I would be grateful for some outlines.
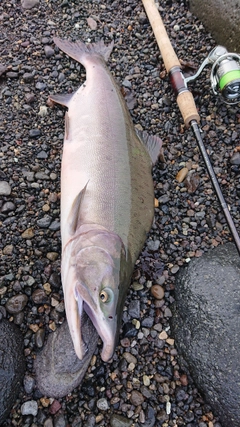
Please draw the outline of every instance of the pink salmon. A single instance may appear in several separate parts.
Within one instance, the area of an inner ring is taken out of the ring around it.
[[[154,213],[154,191],[151,170],[159,155],[162,143],[160,138],[143,134],[137,135],[127,108],[118,86],[106,65],[114,44],[106,46],[102,41],[87,46],[80,41],[72,42],[54,37],[55,44],[64,52],[82,64],[86,70],[86,81],[75,93],[49,96],[51,100],[68,108],[65,117],[65,133],[61,173],[61,227],[62,249],[62,280],[67,320],[77,356],[82,359],[87,349],[87,338],[81,335],[81,321],[83,310],[87,313],[103,342],[102,359],[106,362],[112,357],[118,337],[125,298],[135,263],[142,248],[152,224]]]

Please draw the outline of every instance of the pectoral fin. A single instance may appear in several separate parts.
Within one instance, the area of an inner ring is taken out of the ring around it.
[[[88,182],[87,183],[85,186],[79,193],[76,197],[74,201],[69,215],[68,222],[68,223],[70,227],[70,232],[73,236],[74,235],[76,231],[81,224],[80,223],[80,214],[81,204],[82,202],[87,188]]]
[[[57,103],[64,106],[68,107],[72,98],[74,94],[75,93],[70,93],[72,94],[59,94],[51,95],[50,94],[49,99],[55,103]]]
[[[149,154],[153,164],[155,164],[158,160],[160,156],[161,152],[162,145],[162,141],[160,137],[152,135],[147,135],[149,134],[145,131],[139,131],[137,128],[136,131],[137,135],[146,148]]]

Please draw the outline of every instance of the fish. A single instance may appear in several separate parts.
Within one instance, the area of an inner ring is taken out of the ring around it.
[[[55,45],[66,54],[83,65],[86,70],[86,80],[74,93],[50,95],[50,101],[63,105],[68,109],[65,114],[65,131],[61,169],[61,236],[62,248],[61,273],[66,315],[76,354],[81,361],[88,350],[81,326],[83,312],[87,313],[103,343],[101,357],[103,361],[109,361],[112,357],[118,340],[125,299],[130,283],[135,263],[145,242],[154,218],[154,188],[152,174],[152,167],[158,160],[163,141],[157,136],[149,135],[144,132],[136,132],[129,112],[118,85],[106,64],[113,49],[113,42],[107,46],[102,40],[88,45],[79,40],[75,42],[54,37]]]

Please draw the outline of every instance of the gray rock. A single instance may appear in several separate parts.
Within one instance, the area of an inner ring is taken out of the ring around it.
[[[55,53],[54,48],[53,50],[50,46],[46,45],[45,47],[44,45],[44,51],[47,58],[48,58],[54,55]]]
[[[140,301],[138,300],[131,300],[128,307],[128,314],[130,317],[138,319],[140,316]]]
[[[9,298],[6,304],[6,310],[11,314],[16,314],[22,311],[26,305],[28,301],[28,297],[24,294],[18,294],[14,296],[10,298]]]
[[[9,182],[4,181],[0,181],[0,196],[6,196],[11,194],[11,188],[9,184],[7,183]]]
[[[240,52],[240,32],[239,23],[240,15],[239,4],[234,0],[229,0],[225,1],[221,0],[189,0],[191,11],[200,19],[212,34],[217,43],[226,46],[231,53],[233,51]]]
[[[23,8],[26,9],[30,9],[34,7],[39,5],[39,0],[22,0],[21,3]]]
[[[59,398],[65,396],[81,383],[97,345],[98,339],[98,335],[88,316],[84,312],[82,319],[82,332],[89,350],[82,361],[78,359],[75,353],[67,322],[65,321],[61,327],[57,329],[57,331],[49,335],[47,342],[42,351],[42,352],[37,355],[34,366],[36,374],[36,381],[38,389],[45,395],[49,397]]]
[[[54,420],[54,427],[65,427],[67,426],[67,422],[65,417],[64,414],[60,413],[59,413],[55,415]]]
[[[37,225],[41,228],[48,228],[52,220],[52,217],[48,215],[45,215],[44,217],[38,220],[37,221]]]
[[[22,415],[31,415],[36,416],[38,412],[38,405],[37,401],[31,400],[23,403],[21,407],[21,411]]]
[[[197,386],[225,427],[240,427],[240,407],[239,403],[240,389],[240,349],[239,345],[240,339],[240,288],[239,284],[240,270],[240,259],[234,244],[228,243],[212,250],[205,254],[200,258],[193,259],[188,265],[180,271],[176,279],[175,295],[176,301],[172,322],[172,329],[179,352],[187,364]]]
[[[111,427],[131,427],[133,422],[132,421],[132,420],[117,414],[113,414],[110,420],[110,423]]]
[[[19,393],[25,370],[25,361],[23,353],[23,337],[18,327],[6,320],[1,320],[0,323],[0,385],[1,383],[0,392],[0,424],[2,424],[10,411]]]

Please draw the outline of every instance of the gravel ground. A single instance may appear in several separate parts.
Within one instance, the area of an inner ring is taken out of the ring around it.
[[[208,249],[229,241],[231,237],[191,131],[185,129],[167,78],[157,46],[140,1],[134,0],[92,0],[74,1],[40,0],[32,10],[23,9],[19,0],[9,0],[0,4],[0,53],[1,57],[0,98],[1,180],[8,183],[0,185],[0,247],[1,251],[0,270],[0,315],[18,324],[24,336],[27,371],[22,391],[9,417],[2,426],[60,427],[73,426],[155,426],[220,427],[217,417],[199,394],[189,374],[179,362],[171,333],[171,304],[174,299],[175,274],[188,259],[201,256]],[[87,41],[95,41],[103,38],[106,42],[115,41],[115,47],[109,62],[110,69],[123,89],[135,124],[151,133],[159,134],[164,142],[165,163],[154,167],[155,193],[160,205],[156,208],[155,222],[136,267],[123,314],[123,325],[119,343],[111,363],[103,363],[97,351],[82,384],[64,399],[55,400],[41,395],[35,387],[33,365],[35,354],[44,345],[44,339],[62,323],[65,317],[60,277],[60,172],[64,127],[64,109],[47,107],[48,94],[75,90],[84,80],[84,68],[57,50],[52,42],[53,35]],[[230,206],[235,223],[239,225],[239,143],[238,136],[240,117],[237,107],[226,106],[210,92],[209,73],[205,71],[199,81],[191,85],[201,119],[204,140],[226,199]],[[160,10],[167,30],[177,54],[190,71],[200,64],[215,44],[200,22],[189,12],[186,3],[162,1]],[[189,172],[186,180],[180,182],[176,180],[177,173],[186,167]],[[12,299],[20,294],[24,295],[16,305]]]

